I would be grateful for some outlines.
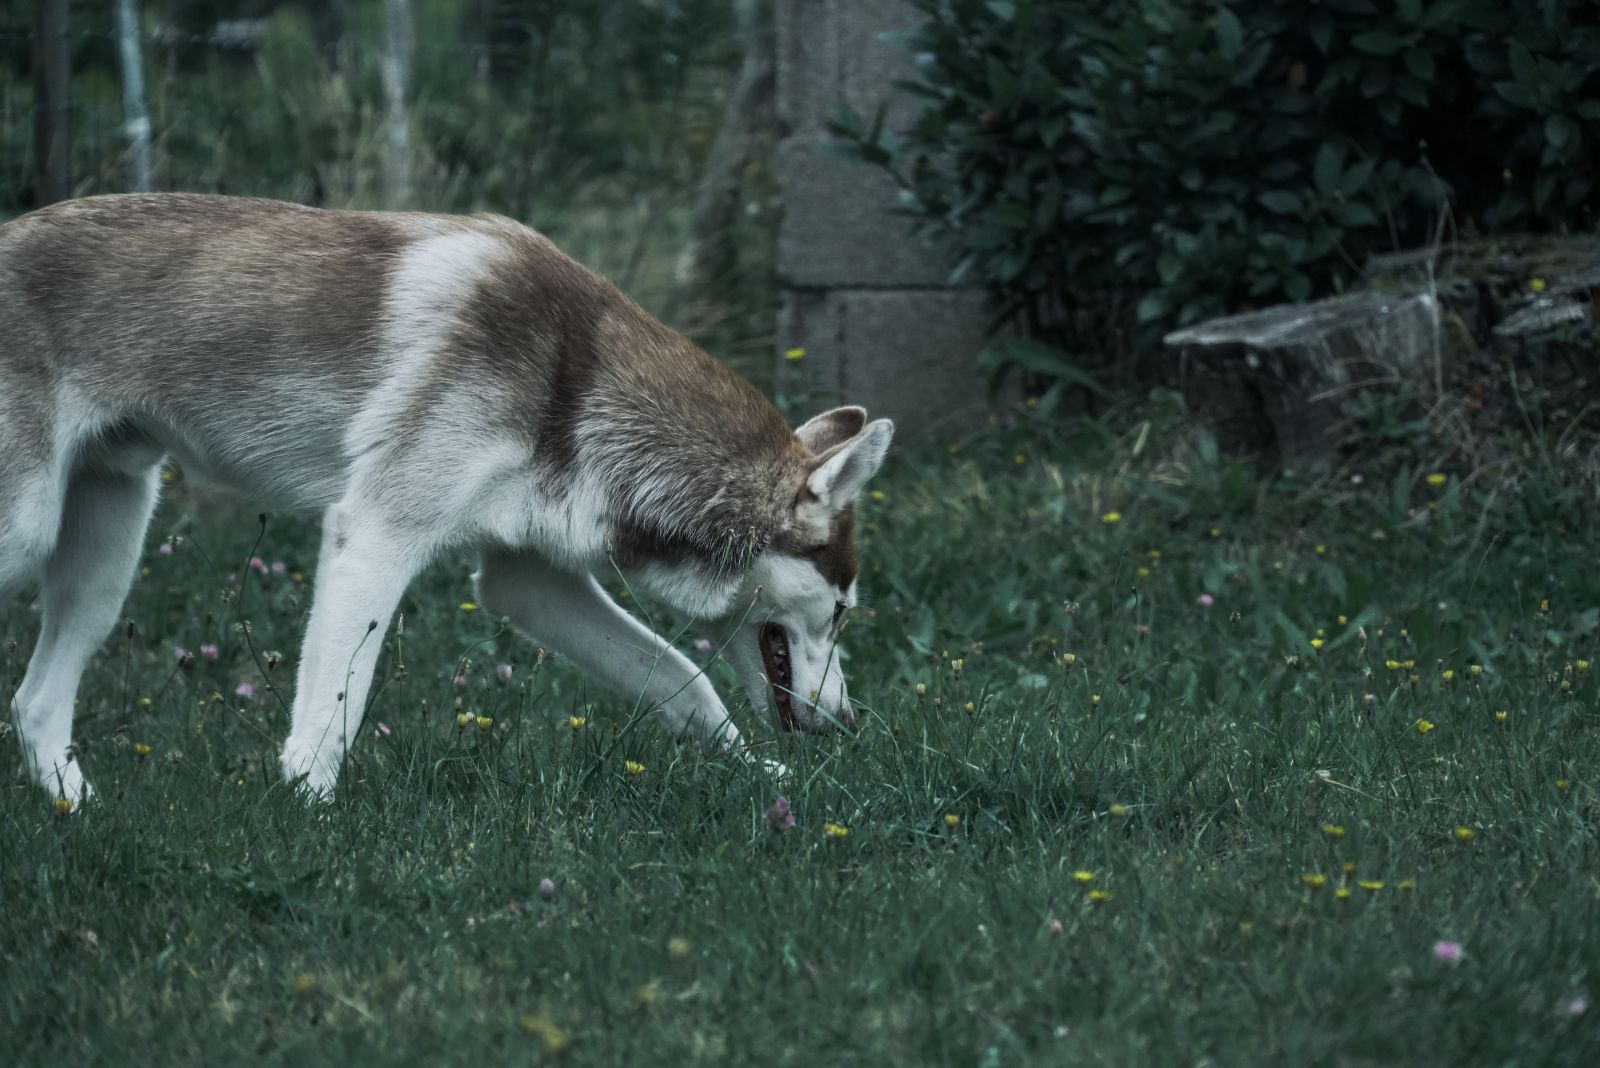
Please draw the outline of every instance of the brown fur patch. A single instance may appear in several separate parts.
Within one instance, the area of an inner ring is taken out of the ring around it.
[[[829,540],[802,555],[812,562],[823,578],[841,590],[847,590],[859,574],[859,555],[853,538],[854,504],[847,506],[835,516],[830,528]]]

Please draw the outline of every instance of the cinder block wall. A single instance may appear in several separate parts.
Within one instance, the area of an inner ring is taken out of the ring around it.
[[[897,196],[892,182],[876,168],[828,158],[814,151],[841,96],[866,117],[888,100],[890,123],[914,113],[915,101],[893,89],[893,82],[912,74],[911,56],[878,35],[914,26],[920,14],[903,0],[777,0],[777,108],[786,133],[775,154],[785,200],[776,261],[783,300],[778,333],[778,389],[805,400],[806,414],[840,403],[862,404],[872,414],[893,417],[904,435],[934,439],[953,435],[985,411],[985,393],[974,359],[984,344],[985,313],[982,290],[947,286],[951,263],[910,236],[908,218],[893,214]],[[800,360],[785,357],[794,348],[806,351]]]

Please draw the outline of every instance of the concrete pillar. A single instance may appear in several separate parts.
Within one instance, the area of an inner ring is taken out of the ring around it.
[[[866,117],[887,100],[890,127],[916,113],[918,101],[894,90],[892,82],[912,75],[911,56],[878,35],[914,26],[921,15],[904,0],[777,0],[777,110],[786,135],[775,153],[785,200],[776,259],[783,301],[778,333],[778,391],[800,400],[804,415],[840,403],[862,404],[872,414],[893,417],[908,437],[951,437],[984,413],[986,395],[974,359],[985,343],[986,310],[982,289],[948,286],[949,260],[910,236],[910,220],[894,213],[898,194],[888,176],[871,166],[833,159],[815,152],[841,97]],[[802,359],[787,358],[796,350],[805,350]]]

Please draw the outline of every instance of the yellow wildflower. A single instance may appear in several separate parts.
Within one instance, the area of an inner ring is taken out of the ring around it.
[[[1073,871],[1072,879],[1079,885],[1087,885],[1094,881],[1096,876],[1094,872],[1085,870]]]
[[[958,658],[950,661],[950,667],[954,673],[959,674],[962,670],[964,666],[964,659]]]
[[[640,776],[645,772],[646,767],[643,763],[632,760],[626,760],[624,763],[624,771],[630,776]]]
[[[1361,880],[1358,884],[1361,888],[1369,892],[1376,892],[1384,889],[1384,882],[1377,880]]]
[[[1344,875],[1349,876],[1353,874],[1356,870],[1357,864],[1352,860],[1348,860],[1342,863],[1341,868]]]
[[[975,706],[974,702],[968,701],[963,705],[963,711],[969,716],[975,714]]]
[[[1091,694],[1090,701],[1092,707],[1098,707],[1102,699],[1100,694]]]
[[[1463,844],[1469,844],[1475,837],[1475,832],[1473,828],[1465,826],[1459,826],[1454,829],[1454,837],[1457,842]]]
[[[1068,652],[1062,655],[1062,662],[1069,668],[1075,665],[1077,658],[1075,654],[1076,653]]]
[[[784,353],[785,359],[792,362],[801,360],[806,356],[807,350],[803,347],[796,346],[786,349]]]
[[[574,732],[582,730],[586,726],[587,718],[583,716],[571,715],[568,719],[568,726]]]
[[[944,815],[943,820],[946,827],[953,830],[959,826],[961,822],[961,816],[957,813],[953,812],[949,812]]]
[[[1586,672],[1589,668],[1589,661],[1582,659],[1576,660],[1574,665],[1576,670],[1580,673]]]
[[[1018,465],[1023,465],[1027,463],[1027,458],[1025,454],[1021,452],[1017,452],[1014,457],[1014,462]]]
[[[529,1014],[521,1017],[518,1024],[525,1033],[539,1037],[545,1054],[553,1056],[558,1055],[565,1051],[570,1043],[569,1039],[560,1027],[546,1017]]]
[[[480,715],[476,717],[476,723],[479,729],[483,731],[489,730],[493,722],[493,718],[485,715]]]
[[[683,959],[689,954],[691,946],[689,940],[682,936],[675,936],[668,940],[667,947],[669,957],[676,959]]]
[[[1101,521],[1106,524],[1114,524],[1120,521],[1121,517],[1120,512],[1114,511],[1105,512],[1101,517]]]
[[[1089,901],[1096,905],[1101,905],[1110,901],[1112,897],[1111,893],[1104,889],[1097,888],[1090,891],[1087,896]]]
[[[1352,895],[1352,891],[1349,887],[1341,886],[1336,889],[1334,893],[1336,899],[1340,901],[1347,901]]]
[[[1345,834],[1345,827],[1331,823],[1325,823],[1322,827],[1323,832],[1328,836],[1335,839],[1342,838]]]
[[[1508,716],[1508,711],[1503,709],[1494,712],[1494,719],[1497,725],[1503,725],[1506,723]]]
[[[73,808],[73,803],[70,799],[64,798],[57,798],[54,803],[54,811],[57,816],[64,816],[70,814]]]
[[[1318,555],[1326,555],[1327,550],[1325,545],[1319,543],[1314,546],[1314,552]]]
[[[1434,472],[1427,475],[1425,480],[1430,487],[1436,488],[1440,488],[1446,485],[1448,481],[1448,474],[1440,472]]]
[[[1399,662],[1393,659],[1389,659],[1385,661],[1386,670],[1393,671],[1399,670],[1400,666],[1401,666]]]
[[[886,492],[881,489],[875,489],[871,491],[870,496],[873,501],[880,503],[886,500]]]
[[[1303,873],[1300,878],[1303,884],[1313,889],[1320,889],[1327,883],[1327,876],[1319,873]]]
[[[1336,617],[1336,624],[1342,627],[1347,625],[1348,621],[1346,615],[1341,614]]]
[[[1325,643],[1324,639],[1320,638],[1312,638],[1309,643],[1314,651],[1319,651],[1324,647]]]
[[[1546,288],[1546,283],[1544,279],[1537,277],[1530,279],[1528,285],[1530,291],[1536,295],[1543,293]]]
[[[1563,778],[1555,780],[1555,785],[1558,791],[1565,792],[1569,789],[1570,785],[1569,780]]]
[[[1114,817],[1126,817],[1130,811],[1126,805],[1119,803],[1112,803],[1108,808],[1108,813]]]
[[[1220,528],[1216,527],[1212,527],[1209,531],[1209,536],[1214,539],[1219,538],[1221,533]]]
[[[824,822],[824,831],[827,836],[834,839],[842,839],[846,837],[850,834],[850,830],[847,826],[831,821]]]
[[[468,601],[464,601],[459,604],[460,611],[469,613],[477,611],[479,606],[476,602]]]
[[[915,689],[916,696],[919,698],[926,696],[927,690],[926,684],[920,682],[916,684]]]
[[[471,721],[471,716],[464,712],[457,713],[456,720],[458,729],[464,729]]]
[[[1421,734],[1425,734],[1434,729],[1435,724],[1428,720],[1419,718],[1415,724],[1417,731]]]
[[[1397,889],[1404,891],[1412,891],[1416,889],[1416,883],[1414,879],[1403,879],[1397,883]]]

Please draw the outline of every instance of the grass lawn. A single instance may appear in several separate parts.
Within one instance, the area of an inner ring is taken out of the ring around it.
[[[65,818],[22,780],[10,740],[0,798],[0,1059],[8,1064],[381,1063],[1144,1065],[1594,1065],[1600,1062],[1600,665],[1600,593],[1592,503],[1552,471],[1514,493],[1407,469],[1311,487],[1259,481],[1162,418],[1085,426],[1073,440],[991,429],[958,449],[900,455],[862,506],[863,601],[846,631],[852,694],[865,708],[859,741],[780,737],[742,712],[741,723],[793,772],[781,785],[754,768],[674,746],[635,709],[472,610],[468,563],[449,561],[417,582],[387,640],[379,692],[335,803],[307,808],[277,778],[275,757],[313,574],[315,529],[174,489],[157,516],[126,618],[84,680],[77,733],[102,802]],[[0,694],[15,689],[36,631],[27,597],[0,606]],[[795,827],[774,833],[762,816],[780,793],[791,801]]]

